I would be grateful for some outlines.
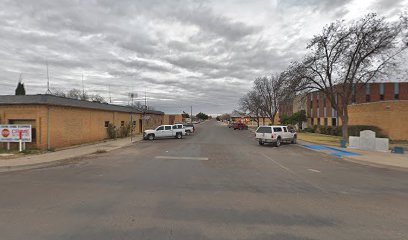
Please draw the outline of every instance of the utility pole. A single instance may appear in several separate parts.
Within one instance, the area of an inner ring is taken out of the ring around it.
[[[47,79],[47,89],[46,94],[51,94],[50,87],[49,73],[48,64],[48,59],[46,62]]]
[[[190,123],[192,123],[192,116],[193,118],[192,111],[192,105],[191,107],[190,111],[191,109],[190,114]]]
[[[108,88],[109,102],[110,103],[112,103],[111,94],[110,88],[110,84],[109,83]]]
[[[83,99],[81,100],[85,100],[85,94],[84,87],[84,83],[83,72],[82,74],[82,91],[83,89],[82,93],[82,97]]]

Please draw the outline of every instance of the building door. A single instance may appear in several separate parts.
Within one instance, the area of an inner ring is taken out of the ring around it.
[[[142,119],[139,119],[139,133],[143,133],[143,123]]]

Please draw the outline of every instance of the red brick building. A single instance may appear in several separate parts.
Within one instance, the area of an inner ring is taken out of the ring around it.
[[[408,82],[391,82],[386,83],[377,83],[359,84],[353,87],[352,94],[350,101],[352,105],[357,104],[387,101],[393,101],[408,100]],[[309,127],[316,125],[333,126],[342,125],[337,113],[331,106],[330,102],[322,92],[315,91],[307,94],[306,100],[307,106],[306,110]]]

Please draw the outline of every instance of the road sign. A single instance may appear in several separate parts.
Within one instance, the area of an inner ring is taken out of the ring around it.
[[[33,126],[29,125],[11,124],[13,125],[0,125],[0,142],[19,142],[21,138],[22,143],[23,142],[32,142],[32,127]]]

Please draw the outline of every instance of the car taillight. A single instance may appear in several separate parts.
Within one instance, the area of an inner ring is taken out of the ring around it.
[[[275,138],[277,136],[274,134],[272,134],[272,138]]]

